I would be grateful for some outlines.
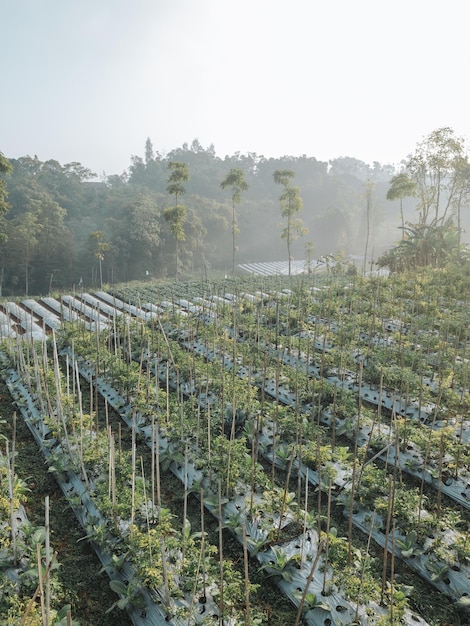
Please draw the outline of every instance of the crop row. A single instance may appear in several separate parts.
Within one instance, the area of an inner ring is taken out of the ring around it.
[[[202,483],[214,501],[232,495],[238,484],[236,478],[245,472],[242,491],[250,493],[274,491],[273,477],[277,467],[283,467],[288,477],[298,476],[297,496],[292,500],[292,519],[299,528],[307,518],[307,502],[314,487],[332,509],[340,507],[353,525],[387,549],[392,572],[395,556],[412,562],[420,573],[463,606],[465,602],[468,523],[455,506],[450,510],[446,496],[451,496],[459,505],[468,506],[468,457],[467,426],[462,417],[467,395],[465,347],[459,328],[447,333],[441,353],[432,333],[419,332],[420,340],[427,342],[426,354],[416,359],[422,369],[417,381],[416,377],[387,391],[390,375],[383,368],[378,379],[372,348],[409,361],[408,350],[418,355],[417,332],[410,332],[409,320],[374,315],[374,325],[360,314],[362,303],[356,301],[356,322],[343,318],[336,324],[322,297],[319,311],[315,309],[318,292],[311,290],[310,296],[285,293],[276,300],[276,294],[225,294],[192,304],[189,300],[169,303],[127,304],[114,298],[102,336],[66,330],[64,344],[74,345],[74,354],[85,354],[95,382],[107,375],[109,383],[119,388],[129,412],[151,421],[147,408],[161,395],[154,417],[169,443],[162,450],[150,436],[150,443],[164,464],[179,457],[180,475],[188,490],[193,489],[183,468],[194,462],[195,470],[204,472],[196,484]],[[317,545],[325,545],[328,567],[338,546],[332,537],[330,516],[317,515]],[[148,324],[130,325],[113,318],[111,308],[132,309]],[[270,486],[252,459],[244,460],[247,449],[253,458],[264,457],[272,467]],[[451,352],[456,357],[451,384],[443,383],[447,369],[442,362]],[[287,481],[277,494],[278,515],[287,502],[291,506]],[[346,343],[344,336],[355,322],[360,330],[360,341]],[[418,489],[409,488],[403,483],[404,471],[419,481]],[[243,540],[243,518],[231,524]],[[348,566],[353,549],[351,533],[346,540]],[[249,514],[261,508],[251,495]],[[97,307],[107,307],[102,293]],[[301,506],[303,488],[306,492],[305,508]],[[319,559],[318,571],[328,569]],[[271,531],[279,529],[270,517]],[[252,539],[245,526],[246,544]],[[369,563],[366,552],[361,563]],[[334,615],[337,622],[346,616]],[[429,486],[436,490],[431,498]]]
[[[272,554],[268,558],[268,560],[266,564],[266,569],[270,568],[272,569],[273,568],[272,563],[274,562],[272,559]],[[337,604],[335,608],[335,611],[339,606],[339,611],[337,612],[342,613],[344,610],[344,604]],[[55,459],[56,465],[59,458],[63,460],[63,459],[65,455],[63,454],[59,456],[61,457]],[[336,602],[338,602],[337,597],[333,596],[332,600]],[[274,553],[277,557],[282,556],[283,553],[278,553],[277,555],[274,551]],[[324,609],[318,606],[317,611],[317,613],[320,609],[320,611],[324,611]],[[278,525],[273,525],[271,521],[271,523],[267,525],[271,527],[275,527]],[[310,537],[311,545],[315,545],[316,542],[312,541]],[[61,439],[65,439],[65,433],[62,433],[62,435]],[[330,619],[332,618],[327,618],[323,619],[322,617],[322,622],[320,623],[324,623],[325,619]],[[304,546],[304,550],[307,555],[308,551]],[[54,450],[56,453],[57,449],[57,446],[54,446]],[[94,528],[93,531],[96,532],[97,528]],[[88,481],[90,481],[90,477],[88,475]],[[337,621],[335,622],[331,621],[331,623],[338,623]],[[296,539],[295,542],[298,543],[298,539]],[[302,567],[300,570],[301,574],[302,573]],[[84,474],[85,477],[89,474]],[[305,572],[303,572],[304,576],[305,579]],[[94,517],[96,517],[96,513],[95,512]],[[98,529],[99,527],[103,525],[98,525]],[[264,509],[266,509],[266,506],[264,506]],[[317,622],[311,622],[314,623],[319,623]],[[55,427],[57,428],[57,423]],[[82,473],[83,471],[83,466],[82,468]],[[271,507],[273,506],[271,502]],[[323,585],[325,584],[323,580]],[[357,613],[357,608],[355,612]],[[298,577],[300,574],[297,574]],[[344,618],[344,614],[342,617]],[[299,584],[298,580],[297,583]],[[239,506],[241,506],[240,503]],[[259,551],[256,552],[259,553]],[[311,538],[311,533],[310,536]],[[310,592],[313,593],[315,592]]]
[[[188,384],[187,380],[186,382],[181,379],[180,382],[180,388],[183,389],[188,390]],[[165,371],[166,366],[164,366],[161,374],[164,379],[166,377],[164,376],[169,376],[168,371]],[[173,383],[173,378],[176,374],[174,373],[170,375],[170,377]],[[104,367],[104,360],[102,360],[102,364]],[[128,376],[126,380],[130,380]],[[227,391],[228,395],[230,395],[229,391],[228,393]],[[174,350],[176,349],[175,347]],[[186,433],[185,436],[186,438]]]

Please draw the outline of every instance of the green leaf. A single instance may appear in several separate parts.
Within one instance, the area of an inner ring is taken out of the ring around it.
[[[109,585],[112,590],[119,595],[127,596],[127,587],[122,581],[118,580],[110,580]]]

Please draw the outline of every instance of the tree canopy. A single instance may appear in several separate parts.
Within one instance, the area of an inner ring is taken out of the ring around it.
[[[398,169],[376,163],[370,166],[353,157],[340,157],[327,163],[308,156],[269,158],[253,153],[217,156],[212,145],[206,148],[196,139],[167,153],[158,150],[148,137],[143,145],[142,156],[132,154],[127,171],[99,178],[88,168],[77,161],[62,164],[52,159],[45,161],[28,155],[12,160],[0,154],[0,283],[4,294],[47,293],[51,288],[70,289],[81,281],[86,288],[100,284],[99,260],[91,250],[92,233],[102,233],[101,246],[106,247],[101,260],[102,282],[107,283],[172,275],[177,245],[180,271],[204,271],[208,266],[226,272],[238,263],[283,259],[279,251],[279,212],[281,208],[281,236],[288,244],[288,258],[304,259],[305,246],[300,235],[307,228],[317,257],[334,254],[363,256],[364,252],[364,187],[372,180],[374,187],[374,211],[371,215],[371,239],[369,247],[378,257],[400,240],[410,238],[417,225],[440,227],[451,223],[461,247],[470,224],[470,170],[464,144],[450,129],[438,129],[416,147],[416,152]]]
[[[240,168],[232,168],[221,183],[221,188],[224,189],[230,186],[232,193],[232,254],[232,273],[235,274],[235,254],[236,252],[235,237],[237,233],[237,220],[235,208],[235,205],[240,204],[241,200],[241,193],[248,190],[249,186],[245,179],[244,171]]]
[[[288,269],[289,277],[291,274],[291,266],[292,254],[291,256],[292,243],[299,237],[307,233],[308,229],[304,225],[303,220],[297,216],[303,208],[303,202],[300,196],[300,191],[299,187],[292,186],[291,182],[296,174],[291,170],[276,170],[273,174],[274,183],[284,186],[280,198],[280,206],[281,214],[285,221],[281,237],[286,240],[288,260]]]
[[[470,197],[470,167],[464,139],[456,136],[452,128],[442,127],[433,131],[420,142],[406,164],[406,169],[393,177],[386,196],[388,200],[400,200],[402,240],[396,247],[384,253],[379,260],[379,266],[387,266],[394,271],[403,271],[411,267],[430,265],[438,268],[450,260],[461,262],[466,261],[468,256],[466,247],[462,245],[462,234],[464,230],[462,222],[462,210],[469,207]],[[403,214],[403,200],[412,197],[417,197],[416,208],[418,219],[405,222]]]

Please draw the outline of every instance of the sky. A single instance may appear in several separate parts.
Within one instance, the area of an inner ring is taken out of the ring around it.
[[[72,0],[2,0],[0,28],[0,152],[11,158],[35,154],[42,162],[53,158],[63,164],[76,161],[100,175],[122,174],[131,164],[131,155],[144,156],[145,139],[150,138],[155,151],[163,155],[197,138],[204,148],[214,145],[217,156],[253,153],[263,157],[306,156],[326,161],[345,155],[368,163],[397,164],[413,152],[419,142],[433,130],[447,125],[467,141],[470,134],[470,90],[468,86],[468,24],[465,0]]]

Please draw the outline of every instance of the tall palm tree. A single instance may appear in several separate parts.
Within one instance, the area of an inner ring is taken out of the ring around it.
[[[232,168],[221,184],[221,188],[231,187],[232,193],[232,274],[235,275],[235,255],[236,249],[235,242],[235,238],[237,231],[237,226],[235,205],[241,203],[241,192],[246,191],[249,187],[245,180],[243,170],[239,168]]]
[[[168,163],[168,168],[171,172],[167,181],[167,192],[175,196],[175,203],[174,207],[165,209],[163,213],[165,219],[170,225],[170,229],[175,240],[175,266],[176,280],[178,280],[179,266],[179,242],[185,240],[184,223],[185,225],[187,214],[186,209],[183,205],[178,205],[178,197],[186,192],[183,184],[189,180],[189,172],[187,163],[173,161]]]
[[[291,275],[291,245],[294,240],[308,232],[308,229],[304,227],[302,219],[295,216],[303,209],[303,203],[299,188],[291,186],[291,181],[295,175],[292,170],[276,170],[273,174],[274,182],[283,186],[284,190],[280,197],[281,216],[286,218],[286,225],[282,232],[281,237],[286,240],[288,256],[288,274]]]

